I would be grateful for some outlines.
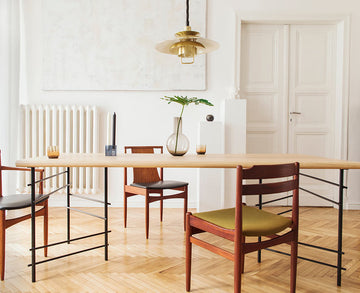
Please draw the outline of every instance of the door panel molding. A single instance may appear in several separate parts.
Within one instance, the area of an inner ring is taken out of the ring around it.
[[[297,71],[295,77],[295,87],[297,90],[303,88],[311,88],[315,84],[306,80],[308,76],[317,76],[322,80],[315,81],[318,89],[331,87],[331,77],[327,68],[334,66],[331,63],[334,58],[334,51],[331,45],[334,40],[334,33],[328,29],[332,29],[335,31],[335,24],[327,25],[316,25],[316,29],[314,29],[313,25],[293,25],[293,44],[296,49],[294,62],[295,60]],[[307,50],[311,50],[312,58],[308,63],[300,58],[305,55]],[[314,51],[314,47],[324,50],[322,52],[318,52]],[[311,44],[311,48],[306,47],[307,44]],[[317,46],[312,45],[317,42]]]

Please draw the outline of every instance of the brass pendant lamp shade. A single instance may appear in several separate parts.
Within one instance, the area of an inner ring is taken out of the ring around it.
[[[199,32],[191,30],[191,26],[189,24],[189,0],[186,0],[186,26],[184,31],[181,31],[175,34],[176,39],[172,40],[168,40],[160,43],[156,45],[156,48],[159,52],[169,54],[176,55],[181,58],[181,64],[193,64],[195,59],[195,55],[203,54],[211,52],[215,50],[219,47],[218,43],[209,39],[201,38]]]

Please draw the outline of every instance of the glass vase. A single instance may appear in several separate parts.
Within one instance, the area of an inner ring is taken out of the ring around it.
[[[188,151],[189,147],[189,141],[187,137],[182,133],[182,118],[178,117],[174,117],[174,132],[171,134],[167,140],[166,145],[168,152],[172,155],[177,156],[181,156],[185,154]]]

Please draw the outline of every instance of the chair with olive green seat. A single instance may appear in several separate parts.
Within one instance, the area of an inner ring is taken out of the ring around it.
[[[263,249],[283,243],[291,244],[291,271],[290,292],[295,292],[296,286],[297,253],[298,239],[298,215],[299,163],[292,164],[268,165],[254,166],[248,169],[244,169],[240,166],[237,167],[236,200],[236,204],[235,208],[198,213],[187,213],[186,228],[186,290],[190,292],[191,271],[192,243],[205,248],[230,260],[234,261],[234,292],[241,292],[241,274],[244,270],[244,254]],[[243,196],[275,194],[284,192],[292,192],[293,197],[291,218],[289,218],[252,207],[243,204]],[[234,242],[234,251],[230,252],[194,236],[195,234],[207,232]],[[248,242],[248,237],[266,237],[261,242]],[[271,179],[264,183],[262,179]],[[250,179],[245,183],[242,181],[246,179]],[[257,179],[255,184],[252,179]]]

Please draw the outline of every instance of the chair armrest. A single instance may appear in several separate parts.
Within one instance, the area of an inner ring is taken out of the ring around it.
[[[1,170],[6,170],[21,171],[31,171],[31,169],[29,168],[15,167],[1,166]],[[36,172],[44,172],[44,169],[35,169]]]
[[[14,167],[4,166],[0,166],[0,170],[17,171],[31,171],[31,168]],[[35,169],[35,172],[39,172],[40,174],[40,181],[41,179],[39,186],[39,194],[43,194],[43,182],[42,182],[44,174],[44,169]]]

